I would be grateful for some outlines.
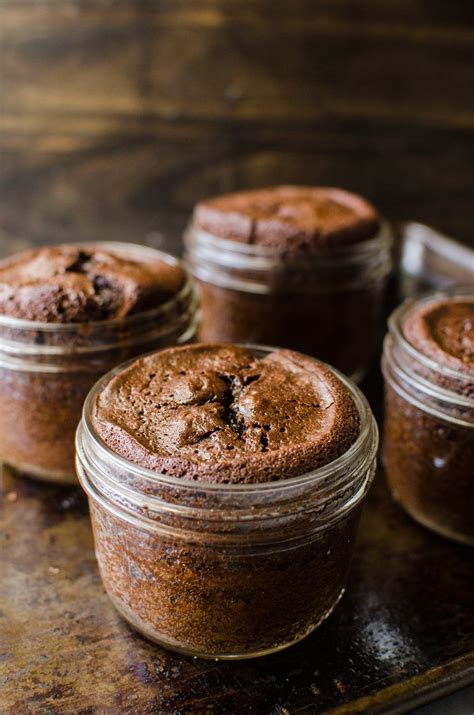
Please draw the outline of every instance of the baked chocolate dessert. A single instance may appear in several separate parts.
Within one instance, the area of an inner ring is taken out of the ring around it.
[[[200,334],[201,340],[247,342],[282,345],[314,356],[357,378],[367,369],[379,337],[379,322],[383,287],[390,268],[390,242],[382,229],[381,220],[375,208],[360,196],[335,188],[292,186],[282,186],[260,190],[239,192],[199,202],[194,211],[192,227],[187,235],[188,262],[200,285],[202,305],[202,321]]]
[[[126,253],[116,252],[97,246],[92,248],[69,245],[60,245],[29,250],[0,261],[0,315],[47,323],[84,323],[122,318],[157,307],[178,293],[185,283],[185,272],[179,265],[167,263],[161,260],[143,260]]]
[[[412,311],[406,318],[404,325],[404,334],[409,343],[421,353],[434,361],[437,365],[466,374],[474,379],[474,298],[470,300],[463,298],[449,298],[431,302]],[[440,375],[433,376],[433,380],[442,387],[452,387],[456,388],[457,382],[447,375],[441,380]],[[472,390],[474,394],[474,384]]]
[[[89,495],[97,556],[104,585],[117,608],[136,628],[155,641],[184,652],[212,657],[249,657],[285,647],[313,630],[332,610],[343,591],[361,508],[361,499],[373,474],[376,437],[370,436],[368,462],[361,473],[348,465],[336,466],[360,436],[362,418],[354,393],[330,368],[313,359],[288,350],[272,350],[263,355],[247,348],[220,344],[173,348],[139,359],[98,386],[90,396],[85,418],[94,436],[92,445],[84,431],[79,433],[78,474]],[[91,473],[95,439],[110,449],[105,468],[113,482],[101,485],[100,473]],[[324,466],[329,470],[324,479],[318,476]]]
[[[208,199],[198,203],[194,211],[193,220],[197,226],[218,237],[238,242],[271,247],[278,254],[300,253],[305,255],[325,246],[347,245],[366,240],[376,235],[380,227],[380,219],[376,210],[369,202],[360,196],[338,188],[297,186],[279,186],[260,190],[244,191]]]
[[[101,375],[123,360],[163,344],[173,344],[177,334],[183,333],[183,322],[189,324],[193,310],[184,269],[172,258],[146,248],[115,244],[109,249],[106,244],[80,246],[66,245],[33,249],[0,261],[0,399],[3,407],[0,413],[0,458],[27,474],[50,480],[74,481],[74,434],[81,415],[83,401],[89,390]]]
[[[144,467],[161,473],[193,480],[229,484],[273,481],[303,474],[336,459],[354,442],[359,431],[359,419],[356,408],[348,390],[330,368],[302,355],[283,350],[276,351],[261,359],[255,359],[249,350],[241,347],[199,345],[172,349],[140,359],[114,377],[98,397],[94,415],[94,426],[100,436],[118,454]]]
[[[474,443],[474,298],[465,295],[436,298],[416,304],[402,317],[401,328],[403,337],[414,350],[406,360],[406,367],[415,377],[415,389],[405,386],[403,376],[394,381],[391,355],[393,351],[388,342],[385,357],[386,389],[386,405],[384,451],[384,461],[390,485],[394,496],[416,520],[445,535],[462,541],[474,543],[474,484],[473,479]]]

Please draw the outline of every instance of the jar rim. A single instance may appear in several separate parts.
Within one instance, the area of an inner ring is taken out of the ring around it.
[[[246,243],[222,237],[207,231],[191,221],[185,231],[185,239],[189,239],[191,233],[209,244],[219,251],[218,256],[222,254],[222,250],[225,246],[228,252],[247,257],[250,259],[255,258],[268,259],[272,265],[281,258],[281,254],[268,246],[252,243]],[[318,247],[313,253],[304,254],[300,257],[304,260],[313,257],[318,260],[345,256],[356,257],[360,255],[364,257],[375,248],[380,249],[380,244],[387,248],[392,246],[393,240],[391,226],[387,220],[383,219],[376,234],[367,239],[351,243],[339,245]]]
[[[184,233],[185,261],[193,276],[202,282],[240,292],[265,295],[273,292],[275,283],[282,275],[287,289],[300,293],[332,293],[336,290],[355,290],[382,282],[392,270],[392,249],[393,239],[391,226],[384,220],[375,236],[352,244],[326,247],[319,247],[315,250],[295,253],[278,252],[267,246],[248,244],[216,236],[202,229],[191,222]],[[294,272],[308,274],[308,280],[295,279]]]
[[[110,371],[99,380],[90,391],[84,403],[82,419],[76,435],[77,452],[82,448],[82,430],[91,441],[96,449],[119,466],[135,476],[147,479],[157,486],[191,489],[207,493],[240,494],[252,494],[290,491],[296,487],[321,483],[331,474],[350,465],[366,445],[370,446],[365,458],[368,463],[375,458],[378,444],[378,430],[368,402],[362,392],[354,383],[335,368],[324,363],[341,381],[349,391],[359,413],[361,425],[359,434],[351,446],[341,455],[334,460],[322,466],[298,476],[266,482],[227,484],[197,481],[160,473],[137,464],[114,452],[94,429],[91,418],[93,406],[98,395],[106,383],[127,366],[135,362],[137,358],[133,358]],[[253,351],[257,354],[265,355],[279,349],[278,347],[247,344],[240,346]]]
[[[471,286],[456,285],[446,289],[427,292],[415,298],[408,298],[391,313],[388,322],[389,332],[401,347],[402,351],[415,361],[433,373],[462,383],[469,381],[473,379],[467,372],[458,370],[451,367],[439,364],[435,359],[431,358],[417,348],[404,336],[404,323],[407,317],[414,309],[442,299],[460,298],[465,297],[474,300],[474,292]],[[417,376],[421,383],[426,383],[426,389],[443,396],[448,396],[457,403],[469,406],[474,405],[474,399],[461,394],[454,390],[434,384]]]
[[[181,260],[168,253],[152,247],[129,242],[111,241],[86,241],[68,244],[68,245],[81,248],[109,248],[115,251],[125,253],[135,253],[157,259],[174,267],[180,267],[185,275],[185,280],[183,285],[177,293],[167,300],[154,308],[139,312],[123,318],[113,318],[109,319],[59,323],[31,320],[0,314],[0,327],[22,330],[32,330],[45,332],[72,333],[79,332],[84,329],[84,324],[93,328],[121,326],[128,326],[147,318],[151,318],[165,312],[176,302],[183,298],[192,288],[193,284],[191,274]],[[41,352],[40,345],[37,352]]]

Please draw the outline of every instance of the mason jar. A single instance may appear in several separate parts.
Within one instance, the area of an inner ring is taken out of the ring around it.
[[[202,341],[261,343],[287,347],[315,357],[334,366],[358,383],[367,371],[381,340],[385,287],[392,265],[392,238],[389,226],[384,222],[376,236],[367,240],[347,245],[323,247],[303,256],[278,255],[268,246],[241,243],[213,235],[192,223],[185,233],[186,262],[200,289],[202,316],[199,337]]]
[[[74,466],[74,438],[85,397],[98,378],[124,360],[156,348],[185,343],[194,338],[197,328],[197,300],[190,276],[186,273],[184,285],[176,295],[156,308],[132,315],[126,318],[80,323],[55,323],[39,322],[0,315],[0,459],[22,473],[42,480],[72,483],[77,482]],[[180,262],[166,253],[138,245],[110,242],[81,244],[88,248],[107,248],[144,259],[160,260],[174,266]]]
[[[388,480],[393,496],[416,521],[441,535],[465,543],[474,544],[474,373],[464,370],[456,370],[423,353],[408,340],[404,328],[406,321],[413,312],[427,307],[435,301],[465,299],[474,303],[474,291],[469,287],[433,293],[416,300],[408,300],[390,316],[389,331],[385,339],[382,364],[385,381],[385,415],[383,449],[383,459]]]
[[[76,439],[78,476],[89,500],[98,563],[104,586],[117,610],[139,632],[164,647],[195,656],[224,659],[250,658],[278,651],[306,637],[328,617],[343,594],[362,506],[374,474],[378,435],[376,425],[365,397],[349,380],[337,374],[351,394],[360,416],[360,433],[351,447],[334,461],[301,476],[264,483],[229,484],[192,481],[148,470],[115,453],[103,442],[94,427],[92,410],[100,393],[123,366],[102,379],[88,396]],[[253,347],[255,356],[264,357],[271,350]]]

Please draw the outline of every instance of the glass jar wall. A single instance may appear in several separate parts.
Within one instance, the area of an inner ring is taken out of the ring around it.
[[[217,658],[245,658],[269,653],[291,645],[315,629],[333,610],[344,590],[362,505],[374,473],[378,438],[376,425],[365,398],[351,382],[339,376],[351,393],[360,416],[360,435],[347,451],[327,465],[297,477],[272,482],[245,484],[219,484],[193,481],[151,471],[116,454],[100,438],[93,426],[92,411],[97,397],[116,371],[99,382],[87,399],[77,437],[77,470],[82,486],[88,494],[100,571],[106,590],[120,613],[145,636],[166,647],[197,656]],[[271,351],[255,348],[255,355],[263,356]]]
[[[194,337],[197,327],[197,300],[191,279],[186,273],[185,283],[178,294],[155,308],[123,318],[83,323],[52,323],[38,322],[0,315],[0,459],[27,475],[50,481],[75,482],[74,457],[74,435],[80,418],[84,400],[94,383],[105,373],[124,360],[155,348],[188,342]],[[119,243],[90,243],[83,246],[112,249],[142,259],[160,260],[175,266],[180,263],[170,255],[145,247]]]

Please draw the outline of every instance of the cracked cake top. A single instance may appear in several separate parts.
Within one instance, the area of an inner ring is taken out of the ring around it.
[[[30,249],[0,261],[0,314],[22,319],[52,323],[77,323],[121,318],[157,307],[177,294],[185,283],[185,271],[178,265],[172,265],[158,258],[153,259],[127,247],[112,250],[100,247],[66,245]]]
[[[356,243],[372,238],[380,228],[380,218],[374,206],[361,196],[341,189],[331,187],[277,186],[269,188],[231,193],[201,201],[196,205],[193,216],[194,224],[218,237],[243,243],[265,246],[272,249],[277,253],[289,253]]]
[[[164,350],[137,360],[110,379],[96,397],[92,418],[95,431],[115,453],[137,464],[160,473],[204,482],[225,483],[243,483],[273,481],[303,474],[332,461],[344,453],[357,438],[360,428],[359,414],[349,390],[329,367],[314,359],[289,350],[276,350],[259,359],[249,349],[231,345],[213,345],[199,344]]]

